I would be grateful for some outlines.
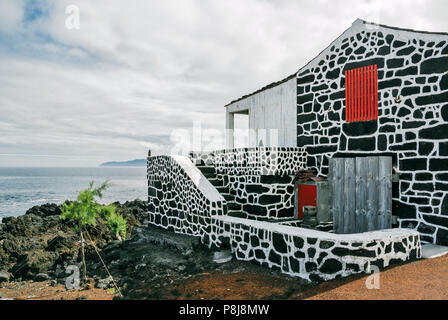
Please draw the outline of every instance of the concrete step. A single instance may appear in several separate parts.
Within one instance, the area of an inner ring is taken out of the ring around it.
[[[220,264],[228,262],[232,260],[233,256],[231,250],[229,250],[221,249],[221,250],[214,253],[213,261],[218,264]]]
[[[436,258],[448,254],[448,248],[447,246],[443,246],[432,244],[423,244],[422,247],[422,258],[427,259]]]
[[[216,178],[216,174],[214,173],[202,172],[203,175],[209,180],[214,179]]]
[[[196,166],[203,174],[208,173],[216,174],[215,168],[212,166],[200,166],[196,165]]]

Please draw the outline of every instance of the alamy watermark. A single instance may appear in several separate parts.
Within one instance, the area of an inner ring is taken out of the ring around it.
[[[65,10],[65,14],[68,15],[65,21],[65,25],[68,30],[79,30],[80,28],[80,10],[78,6],[74,5],[68,5]]]
[[[366,278],[365,285],[368,290],[379,290],[380,288],[380,271],[378,267],[376,266],[369,265],[367,272],[372,274]]]
[[[76,289],[76,290],[80,288],[80,271],[78,266],[76,265],[68,265],[65,271],[66,274],[71,274],[66,278],[65,285],[67,290],[72,290]]]
[[[189,151],[202,152],[225,149],[225,146],[230,149],[239,148],[246,148],[250,146],[255,147],[275,147],[279,146],[279,129],[272,128],[270,129],[237,129],[239,128],[222,130],[212,129],[204,129],[201,121],[193,121],[191,130],[185,129],[176,129],[171,131],[170,140],[171,144],[170,155],[188,155]]]
[[[169,151],[169,155],[188,156],[190,152],[197,154],[209,153],[214,151],[226,149],[227,153],[225,160],[230,163],[235,163],[243,160],[238,152],[228,152],[234,149],[247,148],[258,148],[256,154],[251,151],[250,165],[265,169],[269,172],[278,168],[278,159],[279,153],[269,147],[279,147],[279,129],[272,128],[270,129],[245,129],[239,128],[220,130],[203,128],[201,121],[194,121],[190,130],[186,129],[176,129],[172,131],[170,137],[171,147]]]

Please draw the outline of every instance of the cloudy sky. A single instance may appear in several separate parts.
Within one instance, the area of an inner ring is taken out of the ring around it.
[[[0,0],[0,166],[95,166],[104,161],[143,158],[149,148],[156,154],[168,153],[181,134],[187,135],[193,126],[201,124],[204,131],[223,130],[225,126],[225,104],[238,97],[291,74],[314,57],[358,18],[395,26],[433,31],[448,31],[448,0],[388,0],[384,1],[354,0],[314,0],[310,1],[264,0],[171,0],[164,1],[62,0]],[[79,29],[75,28],[77,20],[76,9],[79,10]]]

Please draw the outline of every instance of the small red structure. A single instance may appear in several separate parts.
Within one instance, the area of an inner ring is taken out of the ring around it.
[[[304,184],[298,184],[297,189],[298,202],[297,209],[297,218],[299,219],[303,219],[303,207],[306,206],[316,206],[317,193],[317,189],[316,185]]]

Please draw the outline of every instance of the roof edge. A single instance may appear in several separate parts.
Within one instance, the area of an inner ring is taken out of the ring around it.
[[[355,22],[359,20],[360,21],[364,24],[368,24],[374,26],[391,29],[393,30],[410,32],[414,33],[418,33],[434,35],[444,35],[448,36],[448,32],[439,32],[427,31],[417,30],[405,28],[396,27],[382,24],[375,23],[373,22],[369,22],[361,19],[357,19]]]
[[[352,23],[352,25],[343,32],[326,47],[313,58],[304,65],[297,70],[297,76],[299,76],[301,72],[311,65],[315,61],[330,48],[338,42],[342,38],[353,30],[356,30],[356,28],[367,28],[366,24],[367,25],[378,27],[384,29],[389,29],[395,31],[400,31],[412,33],[416,34],[420,34],[440,36],[448,36],[448,33],[440,32],[419,31],[415,30],[396,27],[366,21],[362,19],[358,18]]]
[[[271,88],[273,88],[294,78],[296,78],[297,72],[296,72],[279,81],[271,83],[253,92],[236,99],[225,105],[224,107],[228,107],[228,106],[233,104],[237,102],[245,99],[256,94]]]
[[[288,81],[293,78],[298,76],[298,74],[308,66],[329,48],[348,32],[357,25],[369,25],[397,31],[401,31],[415,33],[434,35],[448,36],[448,32],[441,32],[423,31],[411,29],[395,27],[366,21],[362,19],[357,18],[350,27],[345,30],[334,40],[318,54],[316,56],[301,67],[293,74],[287,77],[282,80],[269,84],[255,91],[232,101],[223,107],[226,107],[263,91],[277,86],[283,83]]]

